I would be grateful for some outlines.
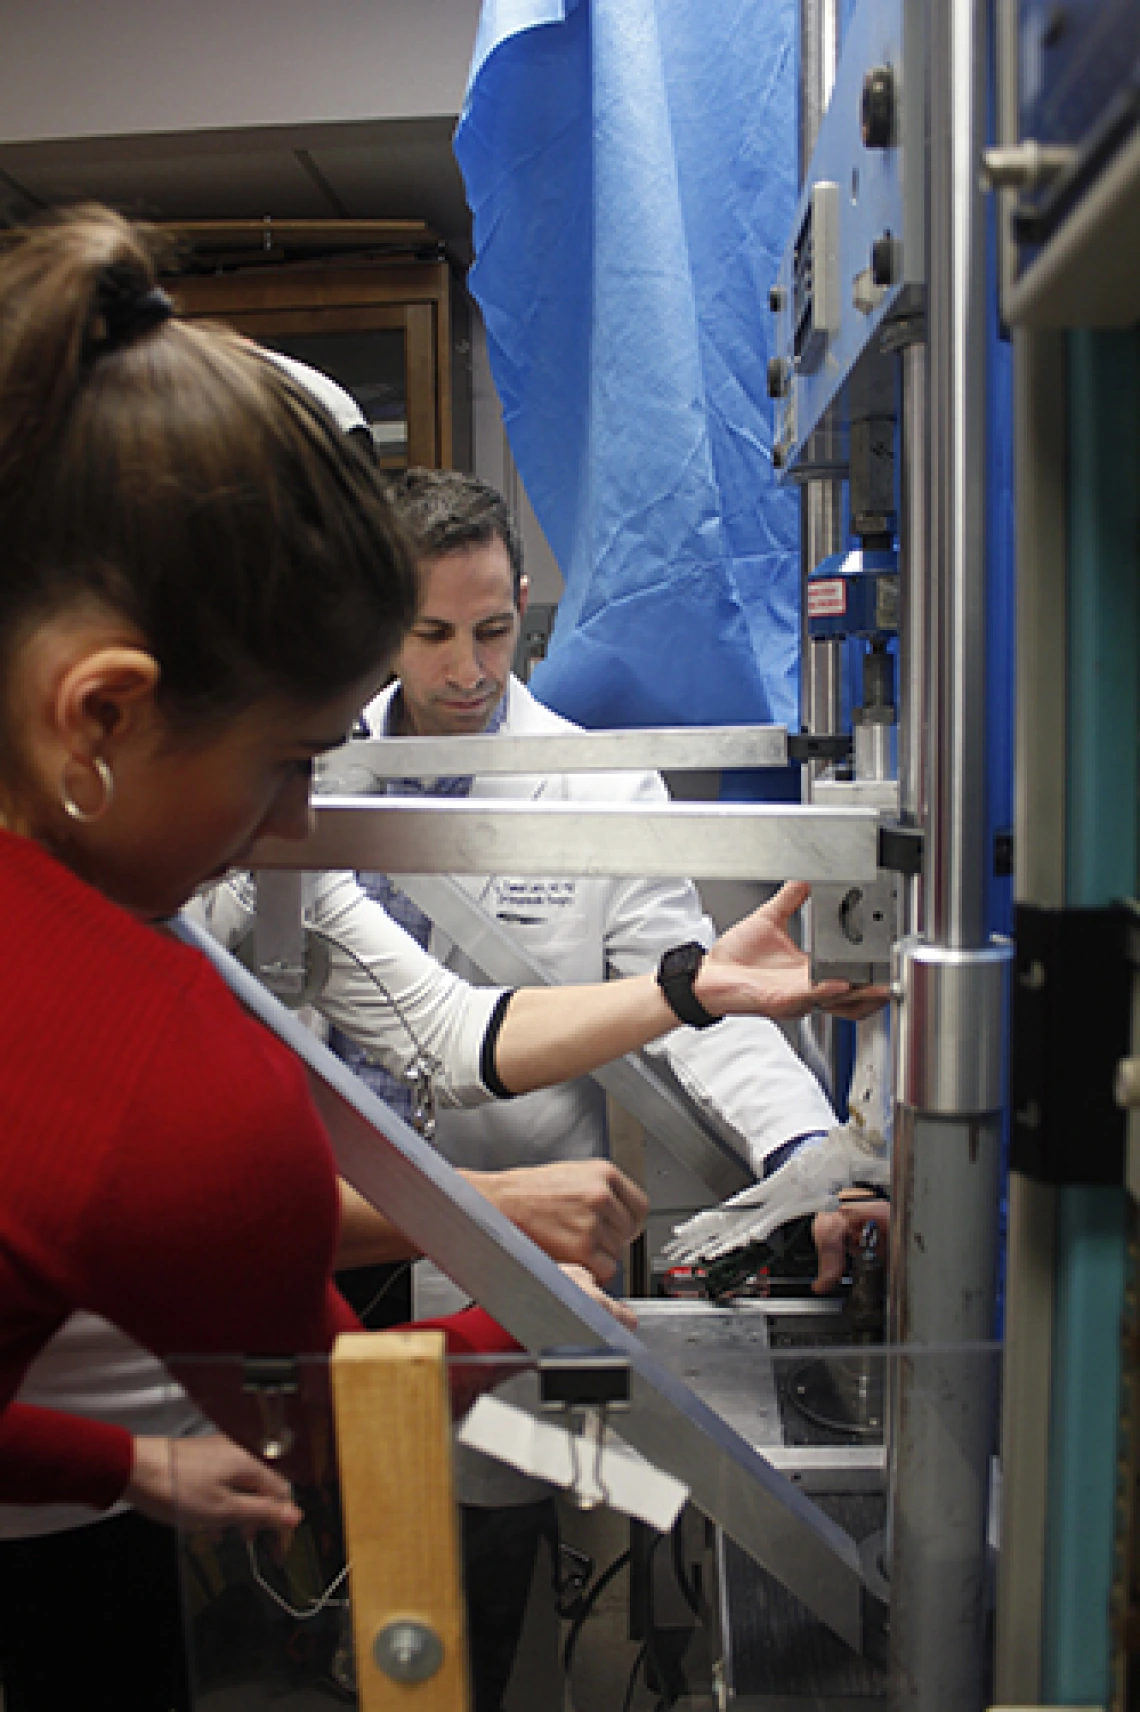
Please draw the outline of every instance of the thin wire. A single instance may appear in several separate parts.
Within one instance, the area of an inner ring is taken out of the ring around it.
[[[427,1077],[430,1090],[431,1078],[443,1069],[442,1061],[427,1049],[420,1040],[401,1004],[364,959],[347,943],[314,924],[309,916],[303,915],[302,920],[303,927],[316,938],[344,955],[371,982],[404,1029],[416,1053],[422,1073]],[[228,877],[222,883],[244,911],[256,913],[256,903],[252,903],[232,877]]]
[[[251,1572],[256,1583],[276,1605],[296,1620],[303,1621],[311,1620],[326,1608],[347,1609],[349,1605],[348,1598],[334,1599],[333,1595],[347,1577],[351,1566],[347,1563],[316,1599],[305,1609],[294,1607],[267,1581],[261,1572],[258,1562],[255,1541],[247,1541],[246,1545]]]
[[[629,1677],[622,1705],[622,1712],[630,1712],[632,1705],[638,1675],[643,1665],[648,1665],[648,1642],[644,1642],[635,1658]]]
[[[363,1324],[393,1287],[398,1282],[410,1272],[413,1264],[411,1260],[405,1260],[397,1265],[395,1269],[366,1305],[357,1315]]]
[[[342,953],[371,981],[404,1028],[419,1058],[425,1072],[429,1077],[443,1069],[442,1061],[429,1051],[419,1039],[399,1002],[363,958],[347,944],[325,930],[315,926],[309,918],[305,917],[303,923],[305,929],[315,937]]]

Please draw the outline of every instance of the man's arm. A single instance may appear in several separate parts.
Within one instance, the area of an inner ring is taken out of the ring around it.
[[[609,1161],[592,1159],[489,1172],[463,1171],[459,1173],[557,1262],[585,1267],[600,1284],[613,1278],[623,1253],[643,1227],[649,1206],[642,1191]],[[338,1270],[416,1257],[418,1251],[398,1229],[342,1179],[341,1186],[341,1229],[336,1261]]]
[[[793,1138],[830,1129],[837,1121],[822,1088],[777,1025],[761,1017],[730,1017],[707,1030],[677,1029],[647,1047],[649,1056],[663,1060],[694,1105],[719,1130],[729,1129],[758,1175],[763,1173],[765,1160]],[[687,880],[654,879],[613,883],[604,927],[607,966],[616,974],[629,975],[655,969],[663,950],[693,940],[711,946],[716,930],[703,910],[697,888]],[[648,773],[624,783],[631,800],[649,802],[668,800],[660,777]]]

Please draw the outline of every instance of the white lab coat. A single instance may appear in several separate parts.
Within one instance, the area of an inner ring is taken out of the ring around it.
[[[455,877],[562,985],[655,971],[662,951],[689,940],[711,944],[716,933],[688,879]],[[764,1019],[732,1018],[704,1031],[680,1028],[650,1050],[660,1053],[695,1103],[733,1131],[759,1176],[766,1156],[794,1136],[831,1127],[835,1120],[823,1091],[775,1024]],[[470,1168],[490,1169],[602,1154],[606,1151],[604,1097],[588,1078],[474,1110],[440,1112],[436,1144],[451,1162]],[[479,776],[471,795],[487,799],[654,802],[668,800],[664,784],[656,772]],[[503,734],[530,734],[578,729],[539,703],[521,682],[511,678]],[[435,930],[428,948],[446,967],[476,983],[481,977],[445,935]],[[366,719],[375,733],[384,731],[393,685],[368,707]]]

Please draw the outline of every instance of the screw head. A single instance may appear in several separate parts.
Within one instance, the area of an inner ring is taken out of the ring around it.
[[[418,1683],[430,1679],[442,1665],[444,1653],[442,1641],[434,1629],[417,1619],[403,1618],[394,1621],[378,1632],[373,1642],[373,1654],[377,1666],[392,1680],[403,1683]]]
[[[884,149],[892,146],[895,140],[895,82],[893,69],[889,64],[872,67],[865,75],[862,88],[860,126],[863,143],[869,149]]]
[[[768,301],[770,312],[774,314],[778,313],[783,309],[786,299],[786,293],[784,287],[776,284],[769,288]]]
[[[872,245],[870,266],[872,282],[876,287],[887,287],[895,283],[898,263],[898,244],[889,232],[874,240]]]
[[[785,397],[789,390],[789,366],[786,358],[774,357],[768,361],[766,375],[767,391],[770,398],[777,399]]]

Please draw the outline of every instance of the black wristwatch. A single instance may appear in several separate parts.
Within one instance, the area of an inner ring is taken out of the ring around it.
[[[694,993],[694,981],[706,954],[705,948],[697,942],[690,942],[670,949],[663,953],[657,970],[656,979],[670,1007],[681,1022],[698,1029],[708,1028],[723,1019],[708,1012]]]

